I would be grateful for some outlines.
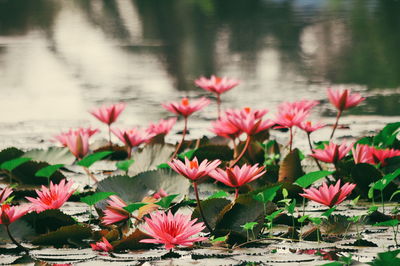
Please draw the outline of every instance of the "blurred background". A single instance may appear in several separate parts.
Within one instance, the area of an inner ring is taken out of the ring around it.
[[[87,113],[87,109],[107,103],[124,101],[129,104],[117,123],[124,126],[143,125],[171,115],[160,106],[162,102],[177,100],[183,96],[196,97],[208,95],[204,90],[195,87],[193,82],[198,76],[215,74],[240,79],[242,84],[223,95],[223,107],[240,107],[269,108],[272,114],[279,102],[313,98],[322,102],[313,116],[328,121],[333,121],[335,111],[326,100],[326,87],[345,87],[360,92],[369,98],[360,106],[347,112],[347,122],[360,127],[359,133],[367,133],[387,122],[400,120],[400,1],[388,0],[214,0],[0,0],[0,146],[39,147],[49,145],[51,136],[70,127],[93,125],[105,130],[103,126]],[[215,103],[195,116],[188,124],[192,130],[191,137],[208,134],[209,121],[216,118]]]

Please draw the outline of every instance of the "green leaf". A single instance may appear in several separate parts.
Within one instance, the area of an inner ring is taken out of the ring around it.
[[[57,170],[64,166],[63,164],[57,164],[55,165],[50,165],[42,168],[34,174],[36,175],[34,176],[41,177],[50,178]]]
[[[292,203],[287,207],[288,213],[293,214],[295,210],[296,203],[296,199],[293,199]]]
[[[51,147],[45,150],[41,149],[36,149],[30,150],[23,154],[24,157],[32,158],[32,160],[42,162],[46,162],[51,165],[59,164],[70,165],[76,160],[75,156],[70,152],[68,148],[62,147]]]
[[[269,221],[273,221],[282,211],[283,213],[283,209],[279,209],[281,210],[278,210],[269,215],[265,216],[265,218]]]
[[[371,199],[374,197],[374,187],[373,186],[369,188],[371,189],[368,190],[368,198]]]
[[[397,135],[400,131],[399,130],[400,126],[400,122],[395,122],[397,123],[390,123],[385,126],[374,138],[373,141],[375,145],[377,145],[385,147],[390,147],[393,143],[395,140]]]
[[[296,184],[303,188],[307,188],[308,187],[318,180],[322,178],[332,174],[334,172],[330,171],[318,171],[314,172],[311,172],[304,175],[297,179],[294,184]]]
[[[129,159],[129,160],[120,161],[116,163],[116,167],[120,170],[127,172],[132,164],[134,163],[134,160],[133,159]]]
[[[103,152],[99,152],[91,154],[86,156],[81,160],[77,163],[78,165],[89,168],[91,165],[109,155],[113,153],[112,151],[101,151]]]
[[[357,196],[354,200],[351,201],[351,205],[354,206],[356,206],[359,200],[360,196],[361,195]]]
[[[288,190],[285,188],[283,188],[282,191],[282,195],[285,200],[288,196]]]
[[[249,223],[245,223],[244,225],[241,225],[242,228],[247,231],[249,230],[253,230],[253,228],[259,223],[255,222],[247,222]]]
[[[360,220],[361,216],[355,216],[347,218],[347,220],[352,222],[355,223],[356,223]]]
[[[189,159],[190,160],[192,160],[194,155],[196,151],[196,149],[192,149],[194,150],[190,150],[184,153],[180,153],[178,156],[178,158],[181,158],[179,159],[184,160],[185,158],[185,157]]]
[[[211,243],[224,242],[226,241],[228,237],[226,236],[221,236],[223,237],[219,237],[211,239],[210,238]]]
[[[276,194],[276,193],[281,187],[281,185],[278,185],[267,189],[253,196],[254,199],[261,202],[265,203],[269,201],[271,201],[275,198]]]
[[[165,209],[169,208],[169,207],[174,199],[180,194],[171,194],[173,195],[169,195],[162,198],[158,201],[159,202],[154,203],[160,206]]]
[[[327,264],[323,264],[320,266],[343,266],[343,263],[335,261],[336,262],[325,263]]]
[[[367,211],[367,213],[371,214],[372,213],[378,210],[378,206],[371,206]]]
[[[400,194],[400,190],[398,190],[394,192],[391,196],[389,200],[391,201],[394,196],[398,194]]]
[[[393,220],[390,220],[374,224],[373,226],[393,226],[391,227],[398,225],[400,222],[400,221],[396,219],[391,219]]]
[[[147,203],[143,203],[139,202],[141,203],[133,203],[128,205],[122,208],[124,209],[130,213],[131,213],[146,205],[147,205]]]
[[[157,169],[171,169],[171,167],[166,163],[161,163],[163,164],[159,164],[157,167]]]
[[[394,172],[384,176],[384,177],[376,182],[373,186],[374,189],[377,190],[381,191],[385,189],[386,186],[390,184],[399,174],[400,176],[400,168]]]
[[[5,162],[0,165],[0,168],[11,172],[13,170],[19,166],[31,160],[31,158],[30,158],[20,157],[22,158],[18,158],[10,160]]]
[[[224,198],[228,196],[228,193],[222,190],[216,192],[215,193],[207,198],[207,200],[210,199],[220,198]]]
[[[368,264],[375,266],[383,266],[396,265],[400,265],[400,259],[398,256],[399,253],[400,255],[400,249],[397,249],[397,250],[380,253],[378,253],[378,258],[375,259],[375,260]]]
[[[336,206],[334,207],[333,207],[329,209],[320,215],[322,216],[329,217],[333,212],[334,211],[336,210]]]
[[[33,239],[32,243],[36,245],[52,245],[61,246],[65,244],[70,244],[73,240],[77,241],[82,240],[88,238],[92,235],[92,230],[91,232],[90,226],[86,225],[75,224],[75,225],[64,226],[60,228],[55,231],[41,235]]]
[[[309,215],[305,215],[299,218],[298,219],[299,222],[302,223],[307,219],[309,218]]]
[[[322,222],[322,220],[320,218],[316,217],[308,217],[309,220],[316,225],[320,225]]]
[[[80,198],[80,201],[87,204],[87,205],[92,206],[96,204],[98,202],[107,198],[112,195],[113,195],[117,194],[113,192],[98,192],[91,195]]]

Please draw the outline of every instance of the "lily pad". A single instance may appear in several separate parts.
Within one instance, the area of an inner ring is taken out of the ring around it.
[[[144,147],[142,151],[136,151],[132,152],[131,158],[136,161],[129,169],[128,174],[131,176],[135,175],[139,173],[157,169],[157,165],[168,162],[170,158],[174,151],[174,147],[167,145],[161,145],[157,144],[155,145],[148,145]]]
[[[50,164],[61,164],[70,165],[74,163],[75,159],[75,158],[71,153],[68,148],[58,147],[50,147],[50,148],[46,150],[40,149],[34,149],[26,152],[23,156],[25,157],[32,158],[33,160],[46,162]]]
[[[38,234],[42,234],[50,231],[54,231],[58,229],[63,226],[71,225],[76,224],[76,221],[70,216],[64,213],[57,209],[50,210],[46,210],[40,213],[32,212],[24,216],[22,219],[30,224],[35,230]]]
[[[49,166],[49,164],[45,162],[41,162],[29,161],[19,166],[12,171],[12,177],[22,184],[33,185],[46,185],[48,184],[47,179],[35,176],[36,172],[37,172],[41,169]],[[60,171],[57,171],[51,176],[50,181],[57,184],[63,179],[65,179],[65,177]]]
[[[201,205],[205,216],[207,221],[211,227],[211,228],[215,228],[218,219],[220,214],[224,208],[232,202],[228,200],[223,198],[214,198],[212,199],[208,199],[201,202]],[[194,209],[194,210],[192,214],[192,219],[197,218],[199,222],[202,222],[203,220],[200,214],[200,212],[198,206]],[[208,231],[206,227],[203,231]]]
[[[216,160],[218,159],[224,161],[228,161],[233,159],[233,151],[228,146],[222,145],[209,145],[198,148],[194,153],[194,157],[198,157],[197,158],[200,162],[206,159],[209,160]]]
[[[19,219],[11,224],[9,228],[11,233],[13,237],[19,240],[28,240],[32,238],[32,237],[36,235],[35,230],[25,221],[21,219]],[[7,242],[11,242],[6,231],[4,226],[0,224],[0,240],[1,242],[5,241]]]
[[[7,161],[21,157],[24,153],[24,152],[14,147],[10,147],[5,149],[0,152],[0,164]],[[32,157],[25,156],[25,157],[32,158]]]
[[[283,182],[292,183],[300,177],[304,175],[304,173],[302,169],[301,162],[299,154],[300,154],[298,149],[295,149],[287,155],[282,162],[280,166],[278,182]]]
[[[64,226],[55,231],[45,234],[38,236],[33,239],[32,243],[38,245],[48,245],[61,246],[65,244],[70,244],[73,242],[78,241],[89,238],[92,234],[91,228],[87,225],[77,224],[73,224],[75,225]]]
[[[138,229],[135,230],[135,231],[128,236],[123,238],[120,240],[112,242],[113,247],[114,246],[115,251],[121,250],[142,249],[147,248],[152,245],[150,245],[145,243],[141,243],[139,242],[140,240],[150,238],[148,235]]]

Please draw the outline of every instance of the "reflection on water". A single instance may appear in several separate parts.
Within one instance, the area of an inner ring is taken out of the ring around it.
[[[363,106],[351,113],[357,115],[400,115],[398,89],[400,85],[400,18],[400,1],[360,1],[338,0],[317,1],[305,0],[292,1],[276,0],[131,0],[38,0],[34,1],[16,0],[0,0],[0,101],[1,123],[14,123],[36,120],[44,125],[46,120],[64,121],[57,130],[73,124],[77,121],[91,119],[86,111],[90,106],[123,100],[130,104],[121,122],[127,124],[140,124],[166,116],[167,112],[159,106],[160,102],[173,100],[182,95],[197,96],[205,93],[193,85],[193,80],[200,75],[220,74],[238,78],[243,81],[239,87],[224,96],[225,106],[248,106],[273,108],[281,101],[303,98],[324,99],[326,86],[347,86],[371,96]],[[213,106],[198,119],[198,126],[215,116]],[[322,115],[331,115],[330,107],[326,104],[320,107]]]

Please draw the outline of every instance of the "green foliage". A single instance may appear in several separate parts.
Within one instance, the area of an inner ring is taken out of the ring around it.
[[[367,263],[370,265],[377,266],[379,266],[400,265],[400,259],[398,256],[400,253],[400,249],[396,249],[398,250],[389,251],[381,253],[378,253],[378,255],[376,259],[374,259],[371,263]]]
[[[173,200],[178,196],[180,195],[178,194],[171,194],[173,195],[169,195],[162,198],[154,204],[156,204],[160,206],[165,209],[169,208]]]
[[[207,198],[208,199],[224,198],[229,196],[228,193],[222,190],[216,192],[215,193]]]
[[[304,175],[297,179],[294,184],[296,184],[303,188],[306,188],[313,184],[315,182],[322,178],[332,174],[334,172],[330,171],[318,171],[314,172],[311,172]]]
[[[148,204],[146,203],[139,202],[137,203],[133,203],[128,205],[122,208],[125,210],[130,213],[131,213],[137,210],[146,205]]]
[[[374,224],[373,226],[393,226],[391,227],[397,226],[400,222],[400,221],[396,219],[392,219],[390,220]]]
[[[78,165],[89,168],[92,165],[96,162],[112,154],[114,152],[110,151],[100,151],[102,152],[97,152],[86,156],[77,163]]]
[[[336,210],[336,206],[334,207],[333,207],[329,209],[320,215],[323,216],[328,217]]]
[[[215,228],[216,225],[218,220],[222,218],[229,207],[231,207],[231,203],[229,200],[222,198],[211,198],[213,199],[208,199],[201,201],[201,205],[205,216],[207,220],[207,221],[212,228]],[[197,218],[199,222],[200,221],[203,221],[201,216],[200,213],[198,206],[197,205],[192,214],[192,219]]]
[[[377,190],[382,191],[399,175],[400,175],[400,168],[393,173],[386,175],[381,179],[376,182],[373,186],[373,189]]]
[[[80,201],[87,204],[87,205],[92,206],[96,204],[98,202],[107,198],[112,195],[116,195],[115,194],[114,192],[98,192],[91,195],[80,198]]]
[[[244,225],[241,225],[242,228],[247,231],[249,230],[253,230],[254,228],[258,223],[256,222],[247,222],[249,223],[245,223]]]
[[[62,164],[58,164],[54,165],[50,165],[42,168],[34,174],[36,175],[34,176],[41,177],[50,178],[54,173],[62,167],[65,166]]]
[[[197,149],[192,149],[194,150],[190,150],[183,153],[180,153],[178,156],[179,159],[184,160],[185,158],[189,158],[187,159],[192,160],[194,157],[196,150]]]
[[[4,162],[0,165],[0,169],[6,170],[10,172],[12,171],[19,166],[31,160],[31,158],[27,158],[21,157],[22,158],[18,158],[14,159]]]
[[[71,165],[76,159],[74,155],[70,152],[68,148],[60,147],[51,147],[45,150],[41,149],[35,149],[27,151],[23,156],[26,157],[32,158],[32,160],[43,162],[46,162],[51,165],[58,164]]]
[[[373,139],[373,144],[376,146],[385,147],[390,147],[395,143],[396,139],[397,136],[400,131],[400,122],[395,122],[397,123],[390,123],[385,126]]]
[[[116,164],[117,169],[127,172],[132,164],[135,162],[133,159],[127,159],[129,160],[120,161],[119,160]]]
[[[171,169],[171,167],[166,163],[161,163],[163,164],[159,164],[157,167],[157,169]]]
[[[278,210],[274,212],[269,215],[267,215],[266,214],[265,219],[271,222],[281,213],[283,212],[283,209],[279,209],[281,210]]]
[[[273,186],[275,187],[268,188],[261,192],[253,196],[254,199],[263,203],[267,203],[268,201],[272,201],[275,197],[277,192],[281,187],[281,185],[277,185],[279,186]]]
[[[92,232],[89,225],[73,224],[75,225],[64,226],[60,228],[55,231],[51,232],[38,236],[33,239],[32,243],[36,245],[47,245],[62,246],[66,244],[70,244],[72,242],[81,240],[89,238],[91,236]]]
[[[223,236],[215,238],[214,237],[213,235],[210,239],[210,241],[211,243],[224,242],[227,240],[228,236]]]

